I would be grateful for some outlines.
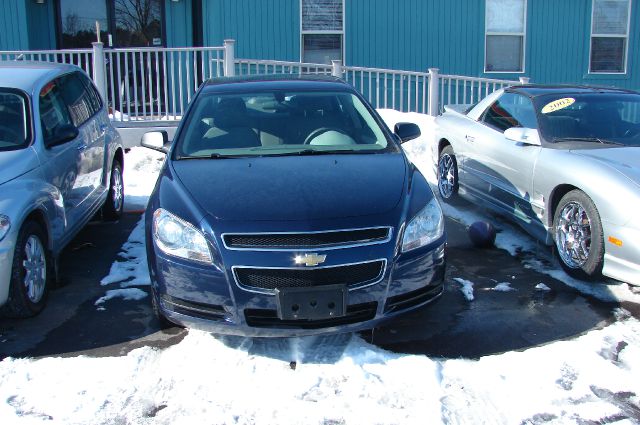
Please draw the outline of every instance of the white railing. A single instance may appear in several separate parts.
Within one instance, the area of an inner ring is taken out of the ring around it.
[[[106,99],[112,110],[112,116],[115,121],[138,121],[179,120],[200,85],[208,79],[223,75],[224,65],[223,61],[224,47],[208,47],[204,48],[129,49],[104,49],[105,61]]]
[[[496,90],[509,85],[529,82],[525,76],[516,81],[439,74],[439,70],[433,67],[427,72],[403,71],[375,68],[345,66],[339,61],[333,61],[332,65],[269,60],[235,59],[235,40],[225,40],[223,47],[158,48],[104,49],[102,43],[93,43],[93,49],[26,51],[0,51],[0,60],[35,60],[76,64],[90,74],[108,105],[111,119],[125,126],[158,121],[177,121],[184,115],[185,109],[200,85],[207,79],[222,76],[276,74],[308,74],[331,75],[341,78],[352,85],[376,108],[389,108],[401,111],[436,115],[443,111],[444,105],[474,103]]]

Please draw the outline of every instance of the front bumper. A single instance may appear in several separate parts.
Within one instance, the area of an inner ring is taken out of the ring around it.
[[[289,337],[327,333],[350,332],[373,328],[396,316],[420,308],[442,295],[446,260],[444,236],[433,244],[410,253],[387,259],[387,266],[381,279],[374,284],[348,291],[346,316],[320,320],[282,320],[278,318],[277,296],[270,294],[249,291],[236,284],[231,268],[219,269],[213,266],[203,266],[167,256],[151,248],[148,254],[152,283],[152,293],[162,314],[172,322],[188,327],[216,333],[261,337]],[[367,247],[370,258],[376,258],[390,246]],[[268,261],[269,256],[282,254],[270,253],[260,261]],[[343,253],[342,261],[348,260],[348,254]],[[149,239],[147,246],[154,247]]]

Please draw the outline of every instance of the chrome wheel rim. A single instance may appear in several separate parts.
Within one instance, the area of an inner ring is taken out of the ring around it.
[[[116,211],[120,210],[123,200],[123,189],[122,176],[119,168],[114,168],[112,171],[112,199],[114,208]]]
[[[24,247],[24,255],[23,266],[25,270],[25,274],[23,282],[28,297],[31,302],[37,303],[42,299],[45,289],[47,276],[46,261],[46,257],[44,248],[39,238],[32,234],[27,240]]]
[[[562,260],[568,267],[576,269],[582,267],[589,258],[591,242],[591,229],[590,220],[587,213],[580,203],[574,202],[570,202],[564,206],[559,215],[557,223],[555,227],[555,236],[558,253]]]
[[[441,196],[446,199],[451,197],[453,193],[456,181],[455,172],[455,164],[452,156],[448,154],[441,155],[438,165],[438,186]]]

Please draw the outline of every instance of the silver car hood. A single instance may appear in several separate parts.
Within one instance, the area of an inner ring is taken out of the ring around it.
[[[636,184],[640,186],[640,148],[636,147],[621,147],[619,148],[610,148],[583,150],[573,150],[572,153],[582,156],[592,158],[615,169],[624,175]]]
[[[0,152],[0,185],[16,178],[30,171],[39,166],[39,160],[37,154],[30,146],[29,148],[17,150]]]

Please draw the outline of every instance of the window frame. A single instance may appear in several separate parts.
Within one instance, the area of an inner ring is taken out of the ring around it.
[[[628,73],[629,39],[631,22],[632,4],[632,0],[627,0],[627,13],[626,32],[624,36],[619,34],[600,34],[594,33],[594,24],[595,6],[596,0],[591,0],[591,15],[590,26],[589,49],[588,74],[595,75],[627,75]],[[593,47],[593,38],[607,38],[624,39],[624,52],[623,71],[618,72],[612,71],[592,71]]]
[[[341,56],[340,60],[344,66],[346,54],[345,47],[345,38],[346,30],[345,32],[346,0],[341,0],[342,4],[342,30],[303,30],[303,0],[299,0],[299,14],[300,22],[299,26],[300,36],[300,46],[299,59],[301,63],[303,63],[304,53],[304,35],[341,35]]]
[[[484,42],[484,73],[499,74],[525,74],[526,70],[526,56],[527,34],[527,22],[528,0],[523,0],[523,32],[518,33],[514,32],[504,32],[488,31],[488,15],[487,10],[489,2],[485,1],[485,24],[484,31],[485,29]],[[518,36],[522,37],[521,61],[522,69],[518,71],[510,70],[512,71],[503,71],[487,70],[487,42],[488,36]]]

